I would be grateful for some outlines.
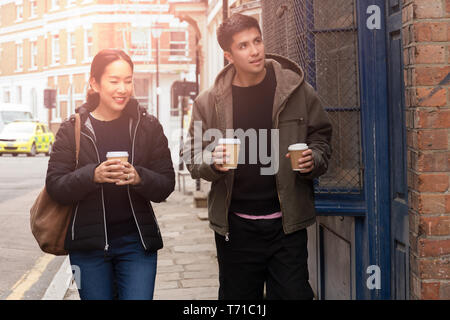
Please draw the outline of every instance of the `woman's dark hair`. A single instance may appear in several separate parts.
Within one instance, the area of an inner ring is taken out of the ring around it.
[[[117,60],[123,60],[127,62],[130,66],[133,72],[134,68],[134,65],[131,59],[124,51],[117,49],[103,49],[97,53],[93,60],[91,64],[90,74],[90,78],[94,78],[97,83],[100,83],[103,74],[107,66],[111,63]],[[92,88],[88,88],[87,95],[86,99],[89,106],[94,109],[99,105],[100,99],[99,94],[95,92]]]
[[[256,28],[262,35],[258,21],[254,18],[250,16],[245,15],[236,13],[227,19],[221,24],[217,30],[217,39],[222,49],[226,51],[230,52],[233,39],[232,38],[235,34],[247,29]]]

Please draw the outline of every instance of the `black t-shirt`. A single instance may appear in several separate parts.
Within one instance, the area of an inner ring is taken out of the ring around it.
[[[103,187],[108,237],[112,239],[136,232],[137,230],[129,200],[127,186],[119,186],[109,183],[104,183]],[[127,151],[129,155],[129,161],[131,161],[131,141],[129,129],[128,117],[122,116],[120,118],[110,121],[103,121],[95,119],[92,115],[89,115],[96,137],[96,144],[101,162],[106,161],[106,154],[110,151]]]
[[[264,80],[256,85],[248,87],[240,87],[232,85],[233,109],[233,125],[235,130],[241,129],[245,132],[249,129],[256,129],[257,145],[251,148],[258,151],[256,159],[256,163],[249,163],[252,158],[249,154],[250,147],[249,144],[250,138],[246,134],[245,149],[245,164],[239,164],[235,171],[235,175],[230,208],[230,212],[244,213],[250,215],[265,215],[280,211],[280,205],[277,192],[275,175],[261,175],[261,167],[270,167],[270,163],[266,165],[262,165],[259,157],[260,151],[260,138],[259,129],[266,129],[266,152],[261,152],[266,156],[270,157],[271,153],[271,141],[272,115],[276,84],[275,74],[272,66],[268,66]],[[241,146],[243,152],[244,150],[244,141],[241,141]]]

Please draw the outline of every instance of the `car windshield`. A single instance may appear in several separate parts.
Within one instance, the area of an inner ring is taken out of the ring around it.
[[[9,123],[16,120],[24,120],[31,119],[30,113],[25,111],[0,111],[4,123]]]
[[[21,133],[33,134],[34,132],[35,127],[35,123],[19,122],[15,123],[10,123],[3,128],[2,134]]]

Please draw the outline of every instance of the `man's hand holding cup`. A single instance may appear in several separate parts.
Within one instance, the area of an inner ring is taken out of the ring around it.
[[[218,145],[214,150],[212,154],[212,159],[214,168],[219,171],[223,172],[227,172],[231,169],[236,169],[238,164],[239,153],[240,145],[240,139],[219,139]]]
[[[292,170],[296,171],[300,171],[302,173],[310,173],[314,168],[314,161],[311,148],[310,150],[307,145],[303,143],[300,143],[289,146],[289,151],[286,155],[286,158],[290,158],[291,162]]]
[[[224,145],[218,145],[216,147],[212,153],[212,157],[213,165],[215,169],[222,172],[226,172],[230,170],[229,168],[223,166],[229,159],[230,153],[226,151],[226,146]]]

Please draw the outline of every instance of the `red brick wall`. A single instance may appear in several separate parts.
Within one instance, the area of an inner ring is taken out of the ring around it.
[[[449,64],[450,56],[449,48],[450,36],[450,0],[403,0],[403,31],[405,75],[408,155],[408,170],[410,230],[410,279],[412,299],[450,299],[450,194],[449,190],[450,154],[449,146],[450,132],[450,68]]]

